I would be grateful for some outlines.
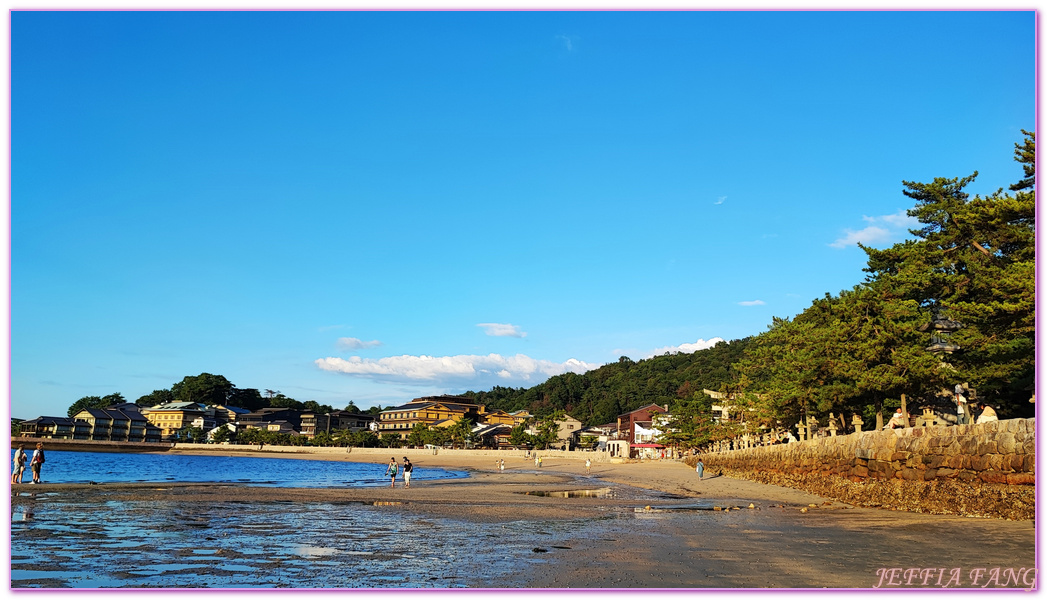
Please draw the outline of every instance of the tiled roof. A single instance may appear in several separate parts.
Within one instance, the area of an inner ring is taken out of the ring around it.
[[[650,409],[655,409],[659,412],[663,413],[667,412],[665,408],[659,405],[655,404],[648,404],[650,405],[643,406],[637,409],[618,415],[620,417],[622,417],[644,411]]]
[[[199,403],[191,402],[170,402],[151,407],[151,410],[201,410],[202,408]]]
[[[374,419],[375,415],[364,413],[355,413],[342,410],[334,411],[328,414],[333,417],[343,418]]]
[[[214,407],[219,409],[233,412],[237,414],[247,414],[251,412],[250,410],[245,408],[225,405],[217,405]]]
[[[61,425],[74,425],[75,423],[74,419],[66,417],[40,416],[35,419],[22,422],[41,425],[50,425],[54,424]]]
[[[473,433],[480,436],[498,433],[500,430],[504,430],[504,433],[510,433],[513,428],[506,424],[494,424],[492,425],[481,425],[474,428],[472,432]]]
[[[478,409],[478,405],[474,404],[466,404],[438,401],[437,402],[417,403],[410,403],[396,407],[393,407],[383,410],[382,414],[393,412],[409,412],[423,410],[437,406],[442,406],[454,411],[470,412]]]
[[[437,396],[427,396],[413,399],[410,403],[433,402],[463,404],[467,404],[475,406],[475,402],[468,398],[458,396],[446,395],[441,395]]]

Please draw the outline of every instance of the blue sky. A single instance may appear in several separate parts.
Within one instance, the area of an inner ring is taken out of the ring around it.
[[[624,355],[634,358],[757,334],[776,316],[792,317],[817,297],[859,284],[865,259],[855,241],[882,247],[906,238],[902,181],[981,174],[969,190],[984,194],[1021,179],[1011,154],[1022,129],[1035,129],[1035,14],[1029,12],[12,12],[11,20],[11,416],[62,415],[80,396],[122,393],[129,401],[203,371],[225,376],[238,387],[279,390],[290,397],[333,405],[386,406],[429,394],[536,385],[552,374],[594,368]]]

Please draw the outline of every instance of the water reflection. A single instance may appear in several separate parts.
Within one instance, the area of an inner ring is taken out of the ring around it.
[[[477,544],[476,524],[374,507],[363,503],[302,503],[289,510],[286,503],[266,502],[185,506],[176,502],[110,502],[101,511],[97,504],[59,498],[39,499],[16,495],[12,502],[11,588],[191,587],[196,588],[289,587],[293,588],[408,587],[414,588],[489,587],[511,579],[512,573],[545,561],[531,552],[536,545],[556,548],[583,526],[591,528],[594,522],[517,522],[487,525],[498,544]],[[21,518],[31,511],[36,517],[28,520]]]
[[[603,488],[599,489],[574,490],[556,491],[527,491],[522,493],[526,495],[561,498],[612,498],[616,496],[610,488]]]

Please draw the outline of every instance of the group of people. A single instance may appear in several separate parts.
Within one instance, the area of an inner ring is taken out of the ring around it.
[[[409,488],[413,471],[413,465],[405,455],[402,467],[397,462],[395,457],[391,457],[391,461],[387,469],[386,476],[391,477],[391,488],[395,488],[395,482],[398,474],[402,473],[405,488]]]
[[[974,423],[979,424],[997,421],[998,417],[994,409],[981,401],[976,405],[981,412]],[[962,394],[956,393],[957,415],[957,425],[969,424],[970,421],[965,409],[967,402]],[[884,429],[905,428],[908,424],[900,406],[892,417],[884,427]]]
[[[957,408],[957,425],[969,424],[969,419],[966,408],[968,403],[964,393],[963,385],[957,384],[954,390],[955,401]],[[998,420],[998,417],[994,409],[982,402],[978,402],[977,406],[981,412],[974,424],[978,424],[990,422]]]
[[[42,442],[37,444],[31,459],[28,459],[27,455],[24,449],[24,444],[19,445],[14,455],[13,462],[13,471],[11,479],[11,484],[18,484],[22,483],[23,476],[27,461],[30,467],[32,477],[31,484],[41,483],[40,477],[42,466],[45,461],[45,456]]]

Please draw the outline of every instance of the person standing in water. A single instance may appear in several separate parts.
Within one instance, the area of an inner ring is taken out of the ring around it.
[[[407,457],[403,457],[404,462],[403,467],[403,477],[405,485],[404,488],[409,488],[412,474],[413,470],[413,465]]]
[[[28,458],[24,450],[24,445],[20,444],[18,447],[13,459],[13,471],[11,481],[12,484],[21,484],[24,471]]]
[[[30,461],[30,465],[32,476],[32,484],[41,483],[40,475],[42,467],[45,461],[44,451],[42,443],[37,443],[36,448]]]
[[[390,487],[393,488],[395,487],[395,480],[397,475],[399,471],[399,466],[396,461],[395,457],[391,457],[391,461],[388,465],[386,475],[391,477],[391,483]]]

